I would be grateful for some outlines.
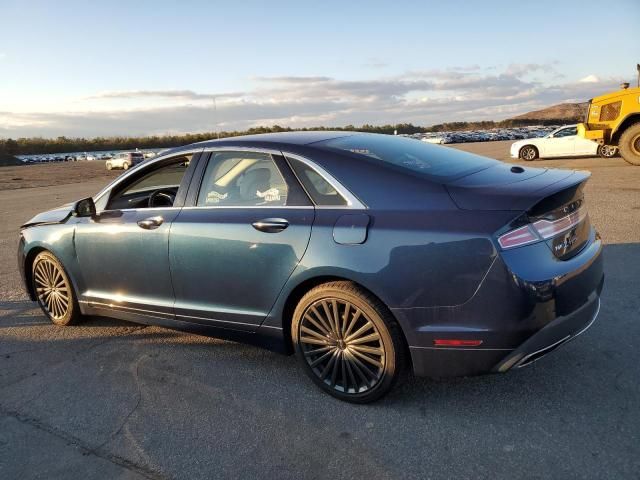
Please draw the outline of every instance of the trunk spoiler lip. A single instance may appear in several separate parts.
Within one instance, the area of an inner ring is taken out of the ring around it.
[[[511,211],[523,213],[530,209],[544,198],[566,188],[569,188],[587,181],[591,176],[591,172],[583,170],[564,170],[546,169],[542,174],[529,177],[520,181],[498,185],[444,185],[454,204],[461,210],[492,211]],[[550,171],[563,172],[568,174],[560,178],[553,179],[548,183],[528,191],[518,192],[519,187],[529,181],[539,181],[543,175]],[[473,197],[482,197],[485,201],[485,205],[478,206]]]

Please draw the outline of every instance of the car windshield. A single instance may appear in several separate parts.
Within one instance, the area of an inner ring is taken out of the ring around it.
[[[497,163],[497,161],[451,148],[432,145],[418,140],[388,135],[360,134],[351,136],[335,138],[315,143],[314,146],[330,150],[350,153],[395,167],[411,173],[417,173],[441,181],[454,179],[489,167]]]

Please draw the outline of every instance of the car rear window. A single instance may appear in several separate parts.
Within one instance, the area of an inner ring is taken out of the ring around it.
[[[143,154],[141,153],[131,153],[131,156],[134,157],[138,158],[143,157]]]
[[[451,180],[489,167],[499,162],[494,160],[447,147],[432,145],[419,140],[388,135],[363,134],[335,138],[315,143],[314,146],[332,151],[346,152],[413,173],[418,173],[442,181]]]

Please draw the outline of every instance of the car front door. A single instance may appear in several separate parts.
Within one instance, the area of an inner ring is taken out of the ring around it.
[[[176,298],[175,311],[178,320],[218,327],[251,331],[257,328],[267,315],[289,277],[302,258],[309,242],[314,215],[314,208],[283,157],[278,152],[217,150],[212,152],[202,174],[195,173],[187,203],[174,221],[171,229],[169,245],[170,263]]]
[[[79,299],[93,308],[127,312],[131,315],[145,315],[173,317],[174,296],[168,260],[168,243],[171,224],[179,212],[188,187],[188,172],[193,157],[191,153],[164,159],[131,171],[124,180],[97,199],[98,212],[95,217],[79,219],[76,229],[75,242],[82,278],[83,289]]]
[[[566,127],[555,132],[552,138],[549,139],[548,144],[548,152],[547,156],[554,156],[558,157],[565,156],[571,156],[575,155],[575,146],[577,131],[577,127]]]

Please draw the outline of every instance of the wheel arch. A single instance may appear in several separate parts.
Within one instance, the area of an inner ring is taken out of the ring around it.
[[[36,246],[29,250],[25,256],[23,268],[24,268],[25,286],[30,299],[33,301],[36,301],[36,297],[35,292],[33,289],[33,275],[32,271],[33,263],[37,255],[42,252],[51,252],[45,248],[41,246]]]
[[[618,146],[619,139],[622,134],[627,128],[633,124],[640,122],[640,113],[632,113],[626,117],[618,126],[611,136],[610,144],[613,145]]]
[[[406,355],[409,369],[412,369],[410,352],[408,342],[404,331],[401,324],[393,312],[393,311],[381,297],[361,283],[353,279],[337,275],[319,275],[305,279],[297,284],[288,294],[282,308],[281,323],[286,353],[293,354],[293,341],[291,337],[291,325],[293,318],[293,314],[298,304],[304,295],[314,288],[325,283],[340,281],[349,282],[364,290],[369,294],[373,296],[385,306],[388,312],[398,325]]]

